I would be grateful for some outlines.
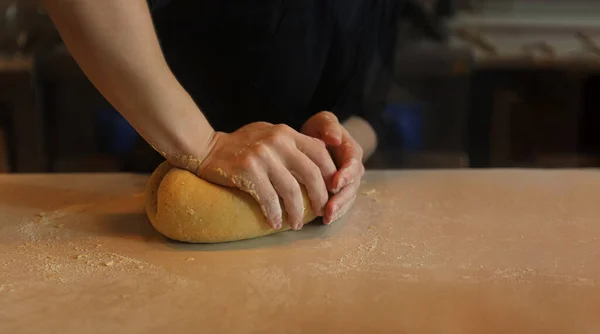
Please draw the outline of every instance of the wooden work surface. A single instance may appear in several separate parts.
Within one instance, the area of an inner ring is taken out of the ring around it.
[[[167,241],[153,230],[145,217],[142,204],[145,175],[0,175],[0,333],[443,333],[600,333],[600,171],[497,171],[368,172],[355,208],[348,216],[329,227],[313,224],[298,232],[293,231],[249,241],[216,245],[188,245]]]

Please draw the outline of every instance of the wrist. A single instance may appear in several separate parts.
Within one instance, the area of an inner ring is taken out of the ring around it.
[[[158,152],[172,165],[195,173],[201,163],[209,153],[215,134],[214,130],[190,96],[182,89],[172,89],[175,85],[165,88],[147,109],[141,127],[147,136],[144,136],[154,149]]]
[[[180,150],[176,153],[169,157],[173,164],[180,168],[185,169],[197,175],[202,164],[210,153],[215,144],[217,132],[212,127],[203,131],[198,131],[196,136],[186,136],[183,132],[180,139],[181,141]]]
[[[187,170],[197,175],[201,165],[211,151],[214,146],[217,132],[206,122],[205,124],[199,124],[196,126],[190,125],[191,123],[175,127],[175,141],[173,150],[161,153],[171,164],[179,168]],[[202,115],[199,111],[198,116]]]

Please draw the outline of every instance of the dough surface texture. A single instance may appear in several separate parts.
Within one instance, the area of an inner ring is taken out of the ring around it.
[[[238,189],[217,185],[204,180],[185,170],[174,168],[166,161],[157,167],[147,182],[145,192],[145,206],[147,215],[154,228],[168,238],[179,241],[193,243],[217,243],[249,239],[271,234],[289,229],[284,219],[282,230],[274,230],[268,225],[259,205],[252,196]],[[305,189],[302,187],[305,211],[303,220],[305,224],[315,219],[316,215],[312,211]]]

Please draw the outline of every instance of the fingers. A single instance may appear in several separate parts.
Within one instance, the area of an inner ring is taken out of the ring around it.
[[[329,196],[328,190],[337,171],[336,166],[323,141],[299,133],[288,126],[253,123],[230,134],[222,135],[216,143],[203,163],[203,168],[199,169],[199,174],[210,181],[227,186],[234,186],[248,193],[259,203],[269,225],[275,229],[281,229],[284,219],[294,229],[302,228],[305,210],[302,183],[310,200],[310,205],[316,215],[324,215]]]
[[[269,177],[275,190],[283,202],[287,220],[286,218],[287,223],[292,229],[297,230],[301,229],[303,225],[304,209],[304,202],[300,186],[298,182],[290,172],[282,164],[276,164],[270,167]]]
[[[363,153],[361,147],[346,133],[344,136],[344,142],[339,146],[332,149],[332,152],[336,161],[339,165],[339,171],[333,176],[332,185],[333,193],[337,193],[344,187],[360,179],[364,174],[364,166],[362,162]]]
[[[316,139],[305,136],[284,125],[276,125],[269,134],[253,144],[245,147],[238,159],[244,159],[244,163],[238,166],[241,171],[245,171],[250,175],[259,175],[254,190],[255,194],[237,185],[241,189],[252,194],[260,204],[270,225],[278,230],[283,224],[282,216],[285,215],[286,223],[292,228],[297,230],[302,228],[305,208],[300,183],[305,185],[312,208],[316,214],[323,215],[324,208],[328,198],[327,188],[324,179],[325,175],[330,181],[336,171],[335,165],[324,144]],[[306,150],[309,155],[302,152],[298,146]],[[279,202],[280,197],[284,206]]]
[[[306,155],[299,151],[298,151],[290,158],[293,162],[290,167],[290,171],[299,182],[305,186],[311,205],[313,212],[318,216],[323,216],[324,212],[324,208],[329,198],[327,187],[319,167],[310,159]]]
[[[338,193],[333,196],[327,204],[325,210],[325,214],[322,221],[326,224],[329,224],[335,221],[347,213],[353,205],[355,201],[357,192],[360,184],[357,182],[344,188]]]
[[[306,187],[311,206],[315,214],[322,215],[328,196],[327,184],[330,184],[337,169],[323,142],[317,139],[301,134],[286,126],[277,125],[273,136],[266,140],[266,144],[274,148],[273,152],[278,152],[272,156],[278,161],[263,159],[270,168],[269,176],[274,183],[278,187],[277,191],[284,201],[286,211],[290,217],[290,225],[294,228],[301,228],[303,215],[303,199],[298,182]],[[293,202],[299,209],[289,207]],[[287,202],[281,192],[286,192]],[[294,189],[289,188],[294,184]],[[260,154],[265,158],[265,154]],[[302,212],[297,211],[302,208]]]
[[[253,175],[252,180],[242,177],[234,175],[231,178],[232,183],[241,190],[251,195],[259,204],[268,224],[274,229],[281,229],[283,218],[283,212],[277,191],[276,190],[269,179],[268,175],[260,169],[254,166],[246,169],[247,174]]]
[[[330,112],[324,111],[312,116],[303,127],[302,132],[307,135],[322,140],[327,146],[336,146],[341,144],[343,135],[343,129],[336,115]]]
[[[337,171],[335,164],[325,145],[320,140],[298,133],[296,143],[296,148],[307,157],[314,164],[319,168],[321,176],[325,183],[326,189],[331,190],[333,178]],[[306,181],[310,183],[310,180]]]
[[[334,176],[332,182],[332,193],[336,194],[340,191],[345,187],[351,184],[358,183],[364,174],[365,171],[364,166],[360,161],[354,158],[350,158],[350,160],[346,162]]]
[[[340,166],[332,181],[332,185],[334,194],[327,204],[325,210],[325,214],[323,220],[325,224],[329,224],[345,214],[352,206],[355,200],[358,189],[360,185],[360,180],[364,174],[365,170],[362,161],[362,149],[355,140],[352,139],[345,129],[343,143],[339,146],[332,149],[332,152],[336,161]]]

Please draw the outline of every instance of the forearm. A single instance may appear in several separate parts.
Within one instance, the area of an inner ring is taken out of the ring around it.
[[[173,161],[185,155],[190,155],[201,159],[204,151],[213,135],[213,130],[192,99],[178,82],[170,70],[164,58],[156,36],[147,4],[144,0],[42,0],[45,6],[72,55],[90,80],[103,95],[136,129],[144,139],[168,159]]]
[[[363,150],[363,161],[367,161],[374,152],[377,147],[377,135],[373,128],[369,123],[369,122],[362,118],[357,116],[352,116],[342,123],[344,127],[357,142]]]

